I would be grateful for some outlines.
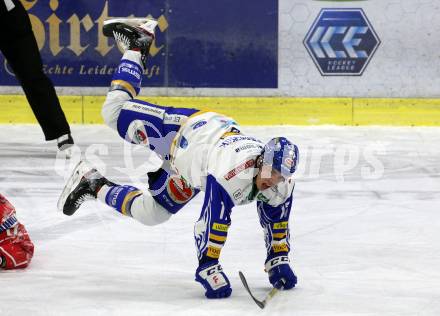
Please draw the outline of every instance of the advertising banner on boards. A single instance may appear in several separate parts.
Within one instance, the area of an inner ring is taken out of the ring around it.
[[[158,20],[157,36],[150,53],[150,59],[145,74],[146,85],[157,87],[234,88],[276,88],[278,84],[278,1],[226,0],[215,2],[195,0],[151,0],[147,1],[125,0],[93,0],[21,0],[28,11],[43,59],[44,69],[56,86],[100,87],[108,85],[121,56],[113,40],[103,36],[101,31],[104,20],[114,17],[152,17]],[[12,70],[0,53],[0,85],[18,85]]]

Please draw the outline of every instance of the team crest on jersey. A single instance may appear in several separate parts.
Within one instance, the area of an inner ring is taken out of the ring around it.
[[[134,120],[129,126],[127,132],[130,137],[130,141],[136,144],[139,144],[147,146],[149,144],[148,137],[145,127],[143,122],[139,120]]]
[[[135,138],[138,143],[147,144],[148,140],[147,141],[147,136],[145,132],[141,130],[137,130],[135,136]]]
[[[194,189],[190,186],[187,183],[182,177],[175,175],[174,175],[170,177],[170,178],[167,185],[167,190],[168,194],[173,201],[179,204],[182,204],[188,202],[194,195]]]
[[[231,179],[243,171],[254,166],[255,165],[255,161],[253,159],[247,160],[249,161],[244,162],[228,172],[228,173],[224,175],[224,178],[229,181]]]

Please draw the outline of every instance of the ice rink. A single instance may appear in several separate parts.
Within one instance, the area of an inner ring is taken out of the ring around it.
[[[193,224],[199,216],[202,194],[162,226],[146,227],[96,202],[88,202],[71,218],[57,212],[56,205],[67,171],[76,161],[80,152],[99,167],[114,182],[139,184],[144,188],[145,176],[136,177],[155,168],[154,161],[145,148],[126,146],[110,128],[102,126],[73,126],[73,134],[79,147],[70,161],[56,158],[56,144],[44,142],[39,126],[4,126],[0,127],[0,190],[16,207],[19,220],[25,224],[37,248],[31,265],[26,271],[0,272],[0,315],[107,315],[262,315],[323,316],[367,315],[390,316],[440,315],[440,128],[328,127],[290,127],[244,128],[245,132],[266,141],[273,136],[284,135],[298,144],[301,152],[301,167],[297,176],[294,207],[291,219],[292,247],[291,259],[299,281],[297,287],[291,291],[280,293],[261,311],[248,296],[238,277],[238,270],[243,271],[257,296],[262,298],[271,288],[263,268],[265,253],[263,234],[254,204],[235,208],[232,213],[232,224],[221,258],[222,265],[232,284],[233,292],[230,299],[212,301],[204,298],[204,290],[193,280],[197,262],[193,236]]]

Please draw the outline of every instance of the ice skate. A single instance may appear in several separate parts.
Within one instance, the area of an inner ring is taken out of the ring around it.
[[[97,197],[97,193],[104,184],[114,185],[104,177],[94,168],[87,165],[84,161],[80,161],[73,171],[64,188],[58,202],[58,209],[66,215],[72,216],[81,205],[84,202],[88,200],[95,200]]]
[[[158,23],[157,21],[152,19],[126,18],[116,18],[104,21],[103,34],[108,37],[113,37],[116,41],[119,48],[124,52],[128,50],[136,50],[140,52],[142,56],[142,62],[145,69],[150,47],[155,37],[154,30]]]

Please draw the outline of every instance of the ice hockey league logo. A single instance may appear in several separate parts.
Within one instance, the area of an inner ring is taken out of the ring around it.
[[[324,76],[358,76],[362,74],[376,51],[380,44],[380,40],[364,12],[362,9],[322,9],[311,28],[304,41],[305,46],[320,72]]]

